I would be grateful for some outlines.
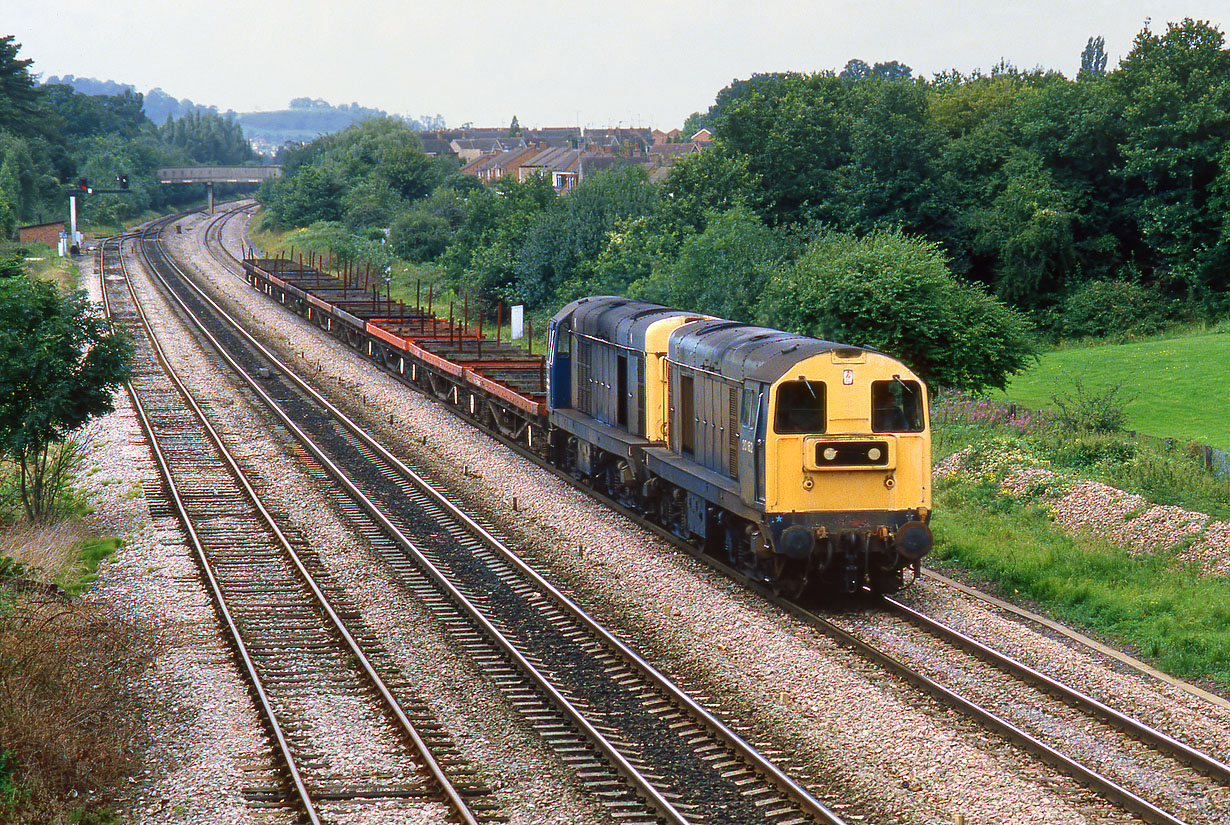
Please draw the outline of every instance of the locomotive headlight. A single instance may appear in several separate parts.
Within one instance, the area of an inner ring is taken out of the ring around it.
[[[823,456],[826,461],[833,461],[837,456],[837,450],[832,447],[826,447],[823,452]]]
[[[876,461],[881,458],[882,452],[880,448],[876,447],[871,447],[868,451],[867,456],[870,461]]]

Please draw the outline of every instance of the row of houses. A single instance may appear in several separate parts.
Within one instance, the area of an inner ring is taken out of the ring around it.
[[[632,164],[644,167],[652,181],[664,178],[677,158],[701,151],[709,145],[712,135],[704,129],[684,140],[678,129],[668,132],[646,129],[582,129],[577,127],[526,129],[510,136],[507,129],[476,129],[420,133],[425,151],[438,155],[454,155],[463,161],[461,173],[475,176],[488,185],[510,175],[522,183],[531,175],[538,174],[550,181],[557,192],[566,193],[583,180],[612,167]]]

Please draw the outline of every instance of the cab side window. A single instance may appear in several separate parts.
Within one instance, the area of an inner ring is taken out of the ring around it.
[[[781,384],[777,392],[774,431],[780,434],[809,433],[824,433],[826,425],[825,383],[817,381],[789,381]]]
[[[744,389],[742,394],[740,423],[742,427],[749,428],[753,426],[755,422],[755,417],[757,410],[757,393],[750,389]]]
[[[872,432],[921,432],[924,428],[922,394],[923,390],[919,382],[894,379],[889,381],[873,381],[871,385],[872,401]]]

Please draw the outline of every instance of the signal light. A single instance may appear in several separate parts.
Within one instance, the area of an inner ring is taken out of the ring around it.
[[[120,185],[121,189],[127,190],[129,187],[129,181],[127,175],[118,175],[117,179]]]
[[[89,183],[87,177],[78,177],[78,188],[82,190],[89,190]]]

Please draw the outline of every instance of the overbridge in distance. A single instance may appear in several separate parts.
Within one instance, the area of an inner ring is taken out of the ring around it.
[[[160,184],[206,183],[208,193],[209,213],[213,214],[213,184],[218,183],[259,183],[268,178],[282,177],[282,166],[196,166],[194,167],[175,167],[159,168],[156,173]]]

